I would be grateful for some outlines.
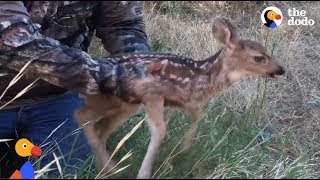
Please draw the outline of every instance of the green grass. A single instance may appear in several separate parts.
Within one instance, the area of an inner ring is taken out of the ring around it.
[[[315,178],[319,175],[319,171],[315,171],[315,166],[313,157],[306,152],[295,159],[291,159],[287,151],[291,143],[291,135],[290,130],[277,134],[268,131],[266,126],[257,129],[257,124],[261,123],[263,117],[264,105],[268,92],[265,85],[268,83],[263,78],[258,82],[262,84],[257,90],[257,95],[252,103],[241,113],[236,112],[225,103],[223,97],[219,96],[205,108],[205,115],[199,126],[197,136],[190,152],[182,154],[180,144],[184,133],[188,130],[190,123],[190,118],[181,112],[166,110],[166,117],[168,124],[168,130],[166,138],[162,145],[160,152],[154,164],[153,178],[265,178]],[[135,178],[136,176],[146,151],[150,136],[146,123],[144,123],[130,138],[123,146],[115,156],[114,159],[119,160],[128,153],[132,151],[132,156],[120,164],[121,167],[129,165],[129,167],[118,173],[108,178]],[[142,118],[138,117],[133,117],[111,136],[107,144],[109,152],[113,151],[119,142]],[[78,171],[76,178],[95,178],[96,172],[91,168],[93,162],[90,157]],[[74,178],[75,174],[68,177]]]
[[[205,109],[205,115],[198,128],[197,135],[190,152],[184,154],[180,153],[182,137],[190,125],[190,118],[182,112],[166,110],[166,119],[168,123],[167,134],[154,164],[153,178],[251,178],[284,178],[303,179],[320,177],[320,163],[319,159],[320,141],[320,116],[319,106],[307,106],[304,102],[319,96],[320,71],[319,60],[319,24],[309,28],[299,27],[289,27],[284,24],[275,31],[268,30],[261,25],[259,12],[268,6],[274,5],[285,11],[287,7],[308,8],[308,14],[318,22],[317,11],[320,7],[318,3],[312,2],[254,2],[250,3],[234,2],[165,2],[156,3],[152,2],[146,2],[145,16],[149,41],[153,51],[162,52],[170,52],[191,57],[197,59],[202,59],[214,54],[221,46],[212,36],[209,24],[210,17],[220,15],[227,17],[239,31],[242,37],[256,40],[265,45],[275,59],[286,68],[286,76],[274,80],[259,78],[247,78],[235,84],[227,90],[212,99]],[[129,153],[129,157],[120,164],[121,168],[130,165],[120,172],[107,178],[136,178],[140,166],[146,152],[150,137],[150,133],[145,122],[141,126],[120,149],[115,155],[114,159],[119,160]],[[107,144],[108,151],[112,152],[121,140],[144,117],[134,116],[111,136]],[[64,177],[75,178],[93,178],[97,175],[92,166],[92,157],[81,166],[76,174],[68,175],[62,171]],[[107,54],[99,42],[95,39],[89,51],[92,56],[101,58]],[[45,175],[41,178],[49,178]]]

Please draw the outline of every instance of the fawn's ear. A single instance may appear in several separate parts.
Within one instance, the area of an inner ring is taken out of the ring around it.
[[[237,47],[239,42],[239,39],[238,34],[234,27],[233,27],[229,21],[222,17],[218,16],[212,19],[212,32],[216,39],[217,39],[222,43],[226,45],[230,48],[233,49]]]

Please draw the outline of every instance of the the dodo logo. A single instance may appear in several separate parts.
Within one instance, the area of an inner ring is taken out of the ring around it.
[[[264,25],[270,28],[275,28],[279,26],[282,23],[283,17],[281,10],[276,7],[272,7],[274,6],[270,7],[265,8],[261,14],[261,19]]]
[[[36,146],[27,139],[25,138],[18,138],[12,140],[8,142],[8,146],[10,146],[5,150],[8,150],[7,154],[4,156],[0,162],[0,180],[1,178],[8,179],[34,179],[35,177],[35,171],[31,162],[29,159],[30,156],[34,156],[37,157],[41,156],[42,152],[41,148],[38,146]]]

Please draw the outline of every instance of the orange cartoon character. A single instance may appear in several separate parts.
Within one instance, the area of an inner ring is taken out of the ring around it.
[[[271,10],[267,10],[264,14],[264,19],[265,17],[266,23],[263,25],[266,25],[268,27],[273,28],[277,27],[277,25],[274,20],[279,20],[281,19],[281,15],[277,14],[275,11]]]
[[[1,178],[18,179],[34,179],[35,175],[34,173],[34,169],[31,163],[28,159],[29,156],[33,156],[37,157],[41,156],[42,152],[41,148],[32,144],[29,140],[25,138],[21,138],[15,142],[14,146],[11,146],[9,150],[9,155],[6,159],[2,165],[1,172]],[[8,176],[6,177],[3,176]]]

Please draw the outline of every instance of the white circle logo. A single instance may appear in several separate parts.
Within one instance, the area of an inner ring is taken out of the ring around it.
[[[282,14],[281,10],[276,7],[272,7],[274,6],[265,8],[261,14],[261,19],[264,25],[270,28],[275,28],[279,26],[282,22],[283,18],[283,14]]]

